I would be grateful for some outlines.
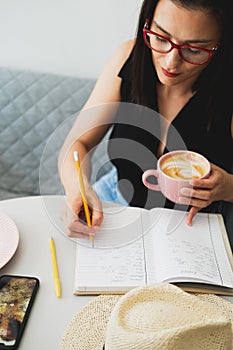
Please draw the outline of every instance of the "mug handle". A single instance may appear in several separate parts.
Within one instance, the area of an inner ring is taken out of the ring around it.
[[[154,176],[158,178],[158,171],[155,169],[148,169],[150,170],[146,170],[143,174],[142,177],[142,181],[144,185],[148,188],[152,190],[159,191],[160,191],[160,187],[159,184],[152,184],[146,180],[150,176]]]

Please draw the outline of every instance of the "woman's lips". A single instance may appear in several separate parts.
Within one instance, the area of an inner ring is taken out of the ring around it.
[[[179,73],[172,73],[168,71],[162,67],[162,71],[165,76],[173,78],[178,76],[179,75],[181,74]]]

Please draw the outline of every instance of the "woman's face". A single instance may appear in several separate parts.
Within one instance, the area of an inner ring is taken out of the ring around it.
[[[182,45],[184,44],[196,46],[201,48],[212,49],[220,39],[221,35],[221,29],[215,17],[206,11],[202,10],[195,10],[187,9],[177,5],[170,0],[159,0],[159,1],[155,10],[150,29],[151,30],[170,39],[173,43]],[[179,54],[178,49],[173,48],[173,50],[166,54],[159,53],[152,50],[152,59],[160,81],[163,84],[169,86],[186,83],[192,85],[202,71],[207,65],[208,63],[201,65],[190,64],[182,59]]]

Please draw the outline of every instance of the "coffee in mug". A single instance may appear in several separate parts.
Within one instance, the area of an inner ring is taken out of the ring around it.
[[[172,201],[177,203],[180,196],[180,192],[181,188],[186,187],[192,187],[190,183],[191,180],[200,178],[204,178],[208,176],[210,172],[210,164],[208,160],[203,156],[195,152],[182,150],[180,151],[174,151],[164,154],[158,161],[157,166],[157,170],[153,169],[150,169],[144,172],[142,178],[144,185],[150,189],[157,191],[161,191],[165,197]],[[155,176],[158,180],[158,185],[152,184],[147,179],[151,176]]]
[[[207,169],[206,164],[206,160],[196,153],[192,152],[181,152],[174,154],[170,154],[170,156],[165,158],[160,164],[161,169],[163,173],[172,178],[184,180],[188,180],[200,178],[205,175]]]

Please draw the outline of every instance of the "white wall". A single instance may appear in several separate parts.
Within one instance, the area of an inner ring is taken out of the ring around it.
[[[135,36],[138,16],[142,0],[100,0],[96,1],[78,0],[0,0],[0,66],[4,66],[70,75],[90,77],[97,77],[108,59],[121,42]]]

